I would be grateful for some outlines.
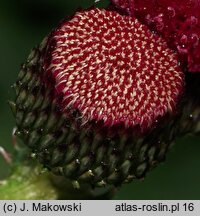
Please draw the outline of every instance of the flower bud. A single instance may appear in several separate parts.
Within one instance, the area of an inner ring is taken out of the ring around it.
[[[17,97],[12,107],[16,120],[17,128],[17,134],[32,151],[37,159],[54,173],[60,175],[77,182],[84,182],[94,186],[103,186],[107,184],[118,185],[136,178],[143,178],[148,171],[164,159],[169,146],[174,140],[177,134],[177,125],[178,119],[177,114],[179,101],[183,91],[184,81],[184,75],[180,67],[176,53],[170,49],[162,38],[150,31],[135,18],[119,14],[116,12],[103,9],[92,9],[78,12],[71,18],[63,20],[45,39],[39,46],[33,49],[26,63],[22,66],[15,88]]]

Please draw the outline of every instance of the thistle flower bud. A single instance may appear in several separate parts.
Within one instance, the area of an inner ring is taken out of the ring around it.
[[[168,148],[175,138],[177,131],[177,111],[184,84],[184,75],[179,65],[177,55],[170,49],[162,38],[150,31],[135,18],[118,14],[117,12],[101,9],[93,9],[85,11],[78,12],[70,19],[64,19],[30,55],[20,71],[19,78],[15,86],[17,97],[12,107],[16,119],[17,129],[17,134],[27,146],[31,148],[34,155],[42,164],[56,174],[64,176],[76,182],[85,182],[95,186],[103,186],[107,184],[118,185],[124,182],[128,182],[135,178],[141,178],[157,163],[164,160]]]

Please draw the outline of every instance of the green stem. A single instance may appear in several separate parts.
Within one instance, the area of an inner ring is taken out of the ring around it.
[[[51,183],[49,176],[49,174],[47,173],[40,174],[40,169],[36,167],[31,167],[23,165],[22,166],[13,168],[13,170],[11,176],[7,179],[1,182],[0,183],[0,200],[20,200],[49,199],[49,200],[58,198],[58,194],[56,189]]]
[[[29,159],[24,160],[24,154],[20,151],[21,156],[16,157],[21,159],[12,167],[11,175],[6,179],[0,182],[0,200],[46,200],[75,199],[109,199],[113,196],[115,191],[113,188],[109,187],[98,189],[93,189],[88,185],[80,185],[79,189],[74,188],[73,183],[69,180],[63,177],[56,176],[52,174],[48,171],[43,168],[36,162],[29,158]]]

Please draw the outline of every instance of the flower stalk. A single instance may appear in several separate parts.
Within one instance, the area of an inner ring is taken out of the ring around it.
[[[0,200],[64,200],[75,199],[73,200],[82,199],[110,199],[114,194],[115,190],[111,187],[107,187],[99,189],[93,189],[87,185],[79,185],[80,188],[76,187],[75,188],[76,184],[67,179],[62,177],[56,176],[51,173],[32,158],[30,160],[27,149],[19,149],[21,150],[15,153],[15,161],[11,165],[11,173],[9,177],[1,181],[0,182]]]

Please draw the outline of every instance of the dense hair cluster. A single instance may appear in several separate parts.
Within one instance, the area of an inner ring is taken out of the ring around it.
[[[166,43],[162,38],[148,30],[148,28],[140,23],[135,18],[118,14],[117,12],[97,9],[81,12],[77,12],[71,20],[64,20],[51,34],[48,40],[43,62],[44,71],[55,80],[55,89],[57,93],[63,95],[61,104],[63,109],[73,108],[79,110],[82,116],[83,123],[92,120],[103,120],[105,124],[109,126],[120,123],[124,123],[126,127],[139,125],[142,130],[151,126],[159,117],[164,115],[169,112],[174,112],[179,97],[182,91],[183,85],[183,75],[178,62],[177,56],[172,50],[168,48]]]

